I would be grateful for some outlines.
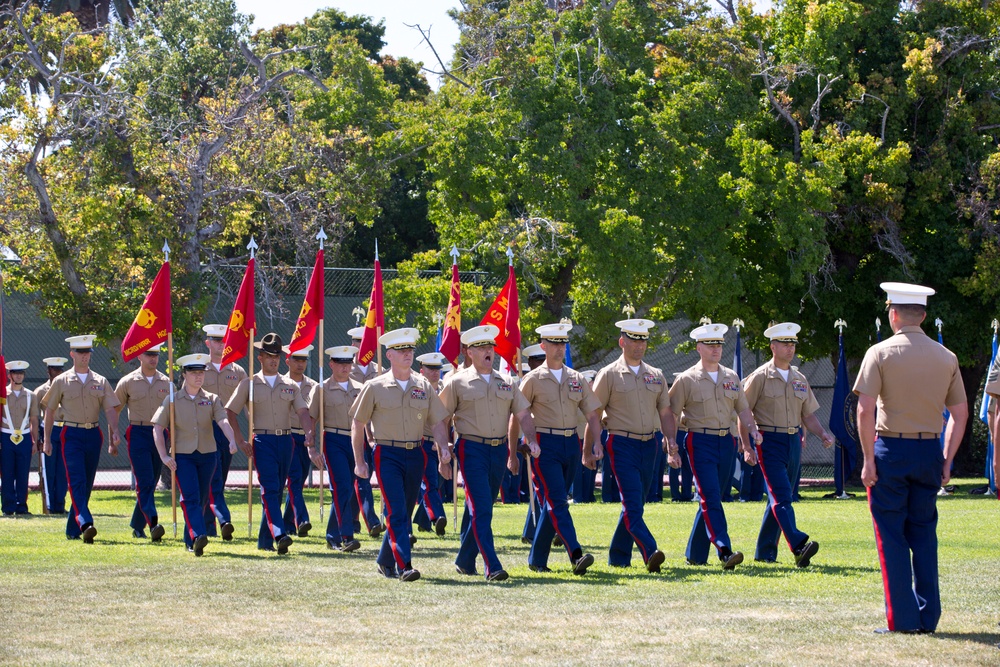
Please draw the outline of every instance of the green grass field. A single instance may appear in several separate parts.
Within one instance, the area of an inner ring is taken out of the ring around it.
[[[1000,503],[964,493],[939,501],[940,574],[944,613],[936,636],[875,636],[871,630],[885,625],[883,596],[870,518],[863,496],[853,501],[818,500],[827,489],[808,489],[797,509],[800,526],[822,545],[810,568],[798,570],[784,549],[777,564],[754,564],[751,556],[764,503],[725,505],[734,547],[747,553],[748,561],[729,574],[717,566],[689,567],[682,556],[695,509],[694,503],[647,505],[647,520],[667,558],[663,574],[649,575],[637,556],[630,570],[609,569],[606,550],[620,506],[598,504],[574,506],[572,512],[582,542],[598,561],[584,578],[571,575],[564,550],[554,550],[553,574],[535,574],[526,567],[528,547],[518,540],[526,506],[497,506],[494,524],[501,561],[513,577],[503,584],[486,584],[481,577],[457,576],[452,565],[459,541],[451,526],[443,539],[419,532],[413,561],[424,577],[413,584],[384,579],[375,571],[376,542],[364,536],[361,550],[351,555],[327,551],[321,529],[294,544],[288,557],[258,551],[246,535],[246,493],[228,493],[238,529],[234,543],[212,540],[203,558],[196,558],[168,535],[160,546],[132,538],[127,523],[131,509],[129,493],[99,492],[93,505],[99,535],[94,546],[64,539],[65,517],[0,518],[0,664],[235,664],[248,665],[355,664],[518,664],[833,665],[1000,665]],[[169,494],[161,495],[161,517],[169,523]],[[318,528],[315,491],[309,505]],[[963,491],[974,484],[958,480]]]

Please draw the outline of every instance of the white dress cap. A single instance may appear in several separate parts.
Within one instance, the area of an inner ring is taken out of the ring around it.
[[[801,329],[800,325],[789,322],[785,322],[772,326],[765,330],[764,335],[772,341],[787,342],[797,342],[797,334]]]
[[[443,354],[436,352],[421,354],[415,359],[423,366],[434,369],[434,368],[441,369],[446,362],[446,359]]]
[[[330,360],[346,363],[353,363],[355,357],[359,351],[358,347],[350,346],[336,346],[334,347],[330,347],[325,350],[325,353]]]
[[[314,348],[314,346],[310,345],[304,348],[302,348],[293,352],[289,351],[290,347],[287,345],[282,348],[282,349],[286,354],[288,356],[300,358],[308,358],[311,352]]]
[[[227,326],[223,324],[207,324],[202,327],[202,329],[205,333],[207,337],[223,339],[227,331]]]
[[[461,335],[461,343],[469,347],[474,347],[495,344],[496,337],[499,335],[499,328],[494,325],[483,325],[470,328]]]
[[[572,328],[572,324],[566,323],[557,323],[553,324],[542,325],[535,330],[543,341],[549,341],[559,343],[568,342],[569,333]]]
[[[400,328],[388,332],[382,335],[379,339],[379,343],[387,349],[415,349],[419,338],[419,333],[417,329],[413,328]]]
[[[593,383],[597,373],[597,371],[593,370],[585,370],[581,372],[581,373],[586,380],[590,383]]]
[[[70,360],[64,357],[47,357],[42,360],[46,365],[47,367],[62,368]]]
[[[625,337],[635,340],[648,340],[649,336],[649,330],[656,325],[651,320],[643,319],[628,319],[616,322],[615,326],[619,328]]]
[[[542,349],[540,344],[535,344],[525,348],[522,353],[522,357],[525,358],[544,357],[545,353]]]
[[[698,342],[706,344],[723,344],[725,334],[728,330],[728,325],[714,323],[700,326],[694,329],[689,333],[690,337]]]
[[[901,305],[912,304],[927,306],[927,297],[936,294],[934,289],[918,285],[912,284],[892,282],[884,282],[879,286],[887,293],[887,304]]]
[[[210,355],[202,353],[196,353],[183,356],[177,359],[177,364],[186,370],[198,371],[199,370],[205,370],[211,361]]]
[[[13,360],[5,363],[6,370],[11,372],[18,371],[22,372],[29,367],[29,363],[25,361],[19,360]]]
[[[80,335],[78,336],[74,336],[68,337],[64,340],[69,343],[72,350],[90,350],[93,346],[93,342],[97,336],[93,335]]]
[[[347,333],[351,338],[353,340],[362,340],[363,338],[366,327],[362,326],[358,326],[348,330]]]

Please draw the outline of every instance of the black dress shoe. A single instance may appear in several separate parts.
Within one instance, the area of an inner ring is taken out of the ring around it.
[[[307,537],[309,532],[312,527],[311,523],[307,521],[297,526],[297,536],[301,538]]]
[[[398,574],[395,567],[388,567],[381,564],[377,564],[378,573],[387,578],[394,579],[398,578]]]
[[[195,556],[199,557],[203,555],[205,546],[208,544],[208,537],[204,535],[200,535],[194,540],[193,549]]]
[[[148,537],[143,530],[132,529],[132,534],[133,538],[140,539],[145,539]]]
[[[369,531],[369,535],[373,538],[378,538],[382,533],[385,529],[385,527],[382,523],[372,527]]]
[[[731,552],[721,557],[724,570],[733,570],[738,565],[743,562],[744,556],[740,551],[734,551],[736,552]]]
[[[665,560],[665,556],[661,550],[654,550],[646,564],[647,570],[651,573],[657,573],[661,572],[661,566]]]
[[[588,553],[584,553],[573,562],[573,573],[577,575],[584,575],[589,567],[594,563],[594,557]]]
[[[16,513],[12,512],[3,512],[3,516],[6,517],[14,517]]]
[[[929,634],[933,632],[919,629],[891,630],[887,628],[879,628],[872,631],[876,634],[906,634],[910,635],[925,634]]]
[[[693,559],[688,558],[687,557],[686,561],[688,565],[695,566],[703,566],[707,564],[708,563],[703,561],[701,562],[691,560]]]
[[[418,580],[421,576],[419,571],[413,568],[407,568],[402,571],[399,576],[399,579],[404,582],[410,582]]]
[[[509,574],[505,570],[501,569],[487,575],[486,580],[489,582],[500,582],[505,581],[509,578]]]
[[[412,533],[411,532],[409,536],[410,544],[411,546],[415,545],[417,541],[417,537]]]
[[[234,532],[234,525],[230,522],[226,522],[221,525],[220,530],[222,539],[227,542],[232,540]]]
[[[257,548],[262,551],[269,552],[274,552],[277,550],[272,546],[258,546]]]
[[[439,536],[444,536],[447,523],[446,517],[442,516],[435,520],[434,525],[435,532]]]
[[[552,571],[549,567],[542,565],[541,566],[537,565],[529,565],[529,569],[534,572],[543,573],[548,573]]]
[[[97,530],[92,524],[88,524],[82,531],[81,536],[84,542],[88,544],[93,544],[94,538],[97,534]]]
[[[155,524],[151,529],[151,542],[160,542],[165,533],[164,527],[160,524]]]
[[[455,565],[456,572],[459,574],[469,576],[477,576],[479,573],[475,568],[468,570],[457,565]]]
[[[432,528],[428,526],[417,524],[416,523],[418,532],[431,532]]]
[[[278,539],[276,543],[277,547],[277,554],[282,555],[287,554],[289,548],[292,544],[292,538],[286,534],[282,534],[282,536]]]
[[[529,545],[533,543],[533,541],[531,538],[522,536],[520,541],[524,544],[528,544]]]
[[[795,561],[797,567],[802,568],[809,566],[811,559],[819,550],[819,544],[815,541],[808,541],[795,551]]]
[[[361,543],[355,539],[351,539],[343,542],[339,547],[339,551],[344,553],[348,553],[353,552],[357,550],[361,547]]]
[[[561,537],[558,534],[554,537],[553,542],[553,547],[563,547],[564,543]]]

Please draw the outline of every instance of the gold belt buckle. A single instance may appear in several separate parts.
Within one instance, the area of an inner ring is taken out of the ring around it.
[[[415,449],[418,443],[414,442],[405,442],[404,445],[405,449],[410,450]]]
[[[12,443],[16,445],[16,444],[20,444],[23,440],[23,436],[21,430],[14,430],[10,438]]]
[[[499,438],[494,438],[487,441],[487,443],[491,446],[499,446],[503,440]]]

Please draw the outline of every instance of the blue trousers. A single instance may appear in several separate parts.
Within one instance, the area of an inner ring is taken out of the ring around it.
[[[664,489],[663,480],[667,465],[666,456],[661,447],[656,450],[655,458],[652,463],[651,479],[645,501],[649,503],[662,502]],[[662,443],[662,434],[657,434],[661,443]]]
[[[0,505],[4,514],[28,512],[27,501],[29,475],[34,444],[31,435],[23,432],[23,440],[16,446],[11,440],[11,434],[0,433]]]
[[[510,471],[505,469],[500,488],[500,499],[503,504],[519,504],[522,500],[522,483],[524,482],[525,462],[523,454],[517,453],[516,455],[519,462],[521,472],[517,476],[513,475]]]
[[[873,443],[878,481],[867,490],[883,580],[888,626],[890,630],[935,630],[941,613],[938,579],[937,544],[936,528],[938,516],[936,508],[937,493],[941,485],[944,458],[937,438],[922,440],[880,437]]]
[[[185,521],[183,533],[186,547],[193,547],[194,540],[198,537],[206,534],[205,509],[208,503],[210,489],[218,458],[214,453],[202,453],[196,452],[186,454],[180,453],[176,455],[176,478],[180,495],[180,502]]]
[[[47,455],[43,454],[42,461],[44,483],[45,503],[50,514],[61,514],[66,512],[65,500],[68,492],[67,479],[62,450],[63,448],[61,436],[62,427],[54,427],[46,436],[46,441],[51,443],[52,454]]]
[[[461,527],[460,548],[454,564],[467,571],[475,570],[476,556],[482,554],[486,576],[503,568],[496,553],[492,528],[493,504],[500,487],[509,454],[507,444],[496,446],[468,441],[462,438],[454,445],[460,470],[465,483],[466,497]]]
[[[626,567],[631,565],[633,543],[637,546],[645,564],[658,546],[643,518],[644,506],[654,475],[654,464],[657,451],[661,451],[661,436],[644,441],[613,435],[609,435],[606,445],[606,456],[610,462],[619,486],[622,503],[622,509],[619,520],[611,541],[609,552],[609,565]],[[662,487],[662,475],[659,481]]]
[[[533,475],[542,493],[540,501],[541,508],[529,556],[529,564],[538,567],[546,567],[554,535],[559,534],[570,557],[580,548],[569,509],[567,489],[572,482],[577,463],[583,453],[578,435],[564,436],[538,433],[541,452],[539,458],[531,460]]]
[[[420,483],[426,463],[426,455],[422,447],[411,449],[398,448],[385,445],[376,445],[374,452],[375,469],[385,504],[387,530],[384,535],[377,559],[377,563],[390,570],[401,570],[411,567],[410,522],[419,492]]]
[[[801,462],[802,448],[800,439],[798,446],[789,449],[789,478],[792,485],[792,501],[800,501],[799,489],[801,478]]]
[[[360,530],[360,523],[358,519],[359,511],[367,533],[371,528],[381,523],[375,504],[371,482],[371,476],[365,479],[354,476],[354,489],[355,493],[351,500],[350,513],[355,530]],[[366,441],[364,448],[364,457],[370,473],[375,470],[373,451]]]
[[[141,531],[148,526],[152,527],[158,523],[158,515],[155,503],[155,492],[162,466],[161,461],[153,440],[153,426],[131,425],[127,429],[125,435],[129,460],[135,481],[136,501],[130,524],[134,530]]]
[[[582,460],[577,467],[575,473],[572,487],[570,489],[570,494],[573,498],[574,504],[579,503],[595,503],[596,474],[596,469],[592,470],[582,465]]]
[[[677,435],[677,442],[680,443],[678,455],[681,460],[681,467],[677,469],[669,468],[668,472],[671,500],[677,502],[685,502],[693,500],[693,477],[687,450],[685,444],[687,436],[686,431],[678,430]]]
[[[217,536],[216,519],[221,523],[231,523],[231,514],[225,500],[225,486],[231,466],[233,455],[229,453],[229,442],[218,425],[213,422],[213,431],[217,448],[216,456],[217,460],[211,483],[208,499],[204,515],[204,519],[208,536]]]
[[[713,544],[719,552],[731,548],[726,519],[723,509],[722,500],[723,489],[731,483],[736,446],[735,439],[730,435],[720,436],[689,432],[685,444],[692,467],[694,479],[700,498],[700,506],[694,521],[685,555],[690,562],[700,564],[707,563],[710,548]]]
[[[326,540],[333,545],[354,539],[354,523],[353,516],[350,512],[351,498],[355,496],[353,486],[355,478],[354,472],[355,462],[350,436],[334,433],[324,432],[324,454],[330,481],[331,503],[332,508],[326,529]]]
[[[792,501],[792,488],[790,478],[790,455],[793,450],[801,450],[799,434],[786,434],[767,432],[762,432],[763,442],[757,449],[759,465],[767,487],[768,498],[759,533],[754,558],[761,560],[775,560],[777,556],[777,548],[780,535],[783,533],[790,549],[796,549],[808,540],[808,535],[797,528]]]
[[[275,435],[255,434],[253,438],[253,452],[255,468],[260,486],[260,494],[263,508],[257,546],[264,549],[273,547],[274,541],[284,535],[284,524],[282,516],[282,497],[291,461],[294,444],[290,435],[279,436]]]
[[[751,466],[742,460],[740,461],[741,475],[739,489],[739,497],[740,501],[755,502],[762,500],[765,489],[765,483],[760,466]]]
[[[415,514],[414,521],[420,528],[426,531],[430,531],[432,527],[432,522],[445,515],[443,504],[439,490],[439,475],[438,470],[439,458],[434,446],[434,439],[423,439],[423,446],[427,459],[423,476],[420,487],[420,495]]]
[[[304,435],[294,433],[291,435],[294,445],[287,480],[288,496],[285,505],[283,517],[284,528],[285,532],[295,534],[298,526],[306,522],[310,521],[309,514],[303,495],[303,489],[306,477],[310,470],[311,462],[309,458]]]
[[[614,475],[609,459],[606,455],[601,461],[602,481],[602,491],[601,489],[602,502],[607,503],[616,503],[620,502],[621,498],[617,482]],[[605,444],[608,436],[606,431],[602,431],[602,444]]]
[[[93,518],[89,510],[89,502],[96,476],[103,440],[103,433],[99,428],[85,429],[77,427],[64,426],[60,435],[62,441],[64,466],[66,471],[68,489],[72,505],[67,521],[66,536],[72,538],[80,537],[83,526],[93,523]]]

